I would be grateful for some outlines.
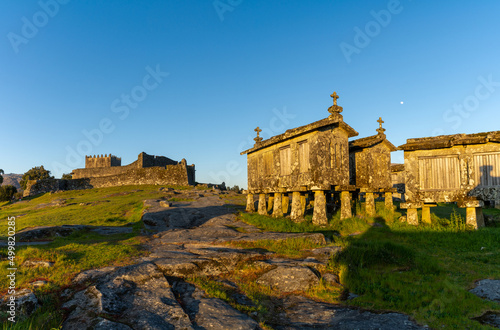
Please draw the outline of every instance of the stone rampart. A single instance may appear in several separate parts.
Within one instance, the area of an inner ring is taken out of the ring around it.
[[[28,182],[27,188],[24,192],[24,196],[31,196],[43,193],[67,190],[74,190],[129,185],[182,185],[180,186],[194,185],[194,165],[177,164],[179,165],[168,165],[164,167],[130,168],[126,171],[107,176],[83,178],[69,180],[57,179],[33,180]]]

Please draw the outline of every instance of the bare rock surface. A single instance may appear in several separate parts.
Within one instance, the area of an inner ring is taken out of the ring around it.
[[[476,287],[469,291],[472,293],[482,298],[498,302],[500,302],[500,280],[485,279],[485,280],[478,281]]]
[[[119,268],[117,271],[108,274],[101,278],[93,285],[84,290],[78,292],[62,307],[71,310],[71,312],[63,325],[63,329],[73,329],[92,328],[97,326],[106,327],[111,325],[96,317],[96,315],[105,315],[112,320],[119,320],[120,326],[126,330],[126,326],[133,329],[192,329],[191,323],[187,315],[176,300],[164,275],[154,264],[148,263],[141,264]]]
[[[276,317],[274,321],[273,328],[282,330],[295,329],[364,329],[368,330],[375,329],[385,330],[402,329],[425,329],[417,325],[405,315],[397,313],[377,313],[331,304],[317,302],[301,296],[291,295],[286,297],[282,301],[283,305],[280,313]]]
[[[261,329],[253,315],[248,315],[235,309],[223,300],[208,296],[204,290],[182,280],[191,275],[217,276],[236,270],[238,266],[253,264],[264,273],[256,280],[263,285],[268,285],[284,293],[304,291],[318,283],[323,269],[331,256],[340,251],[340,247],[324,247],[309,251],[310,257],[303,259],[278,258],[274,253],[261,249],[245,249],[227,245],[232,241],[279,240],[298,237],[306,237],[320,244],[326,244],[324,235],[316,233],[282,233],[264,232],[253,226],[237,221],[235,216],[216,192],[206,191],[193,193],[171,190],[163,191],[183,199],[188,196],[191,201],[173,202],[166,208],[164,200],[147,200],[143,202],[147,208],[142,217],[144,224],[151,235],[147,245],[150,254],[137,260],[135,265],[120,267],[110,267],[82,272],[73,281],[78,292],[67,290],[61,295],[65,301],[63,307],[69,312],[62,329],[245,329]],[[332,327],[342,329],[420,329],[406,315],[394,313],[378,314],[338,305],[318,302],[300,296],[286,295],[281,298],[275,298],[277,307],[272,326],[277,329],[328,329]],[[232,299],[241,305],[253,306],[252,300],[245,296],[234,283],[224,283],[234,291]],[[329,281],[337,282],[339,278],[331,274]]]
[[[260,329],[257,322],[248,316],[236,310],[225,302],[219,299],[207,297],[203,291],[188,283],[180,281],[175,281],[172,288],[175,295],[184,307],[192,322],[195,329],[225,329],[230,330],[234,329],[243,330],[249,330]]]
[[[314,285],[319,284],[319,279],[316,274],[306,267],[288,266],[278,266],[278,267],[267,272],[258,279],[257,284],[266,285],[285,293],[297,291],[305,291]]]
[[[476,287],[469,291],[472,293],[482,298],[500,303],[500,280],[485,279],[478,281]],[[486,324],[500,329],[500,313],[489,312],[476,319],[478,321],[483,324]]]
[[[16,240],[21,241],[31,241],[44,240],[51,239],[55,237],[63,237],[71,235],[73,232],[81,230],[87,230],[103,235],[109,235],[125,233],[132,233],[132,227],[100,226],[72,225],[63,225],[61,226],[43,226],[31,228],[26,228],[16,233]]]
[[[14,314],[17,320],[23,320],[27,318],[37,310],[39,306],[38,300],[32,290],[28,289],[23,289],[18,291],[13,295],[15,307]],[[0,305],[1,310],[7,313],[13,310],[12,301],[8,295],[7,295],[2,298]],[[13,316],[11,313],[9,316]]]

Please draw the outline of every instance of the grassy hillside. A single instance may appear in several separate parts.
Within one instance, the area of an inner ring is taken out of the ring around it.
[[[158,186],[129,186],[82,190],[66,191],[44,195],[11,204],[4,203],[0,205],[0,219],[16,216],[17,231],[30,227],[43,226],[57,226],[66,224],[100,226],[120,226],[137,224],[140,220],[142,209],[143,200],[158,198],[166,195],[158,191]],[[6,237],[7,224],[3,220],[0,224],[0,237]]]
[[[398,311],[413,316],[418,322],[428,325],[432,328],[462,329],[491,328],[472,320],[488,311],[500,311],[500,304],[486,301],[468,292],[474,285],[475,281],[488,278],[500,280],[500,227],[492,223],[490,227],[474,230],[467,227],[461,210],[452,205],[442,204],[433,210],[433,224],[415,227],[399,221],[401,212],[393,213],[386,211],[382,203],[377,203],[378,216],[373,218],[362,216],[340,221],[338,214],[331,219],[327,227],[317,227],[308,222],[296,224],[287,219],[273,219],[269,217],[245,213],[241,215],[242,220],[266,230],[293,232],[322,232],[337,245],[343,246],[342,252],[332,259],[329,265],[329,271],[338,274],[344,287],[343,291],[327,286],[316,288],[308,293],[311,297],[333,303],[342,303],[369,309]],[[263,242],[252,246],[273,250],[292,257],[297,254],[293,251],[286,251],[286,246],[276,246],[271,242]],[[484,213],[494,216],[500,216],[500,210],[488,209]],[[349,291],[360,296],[352,300],[344,301]]]
[[[434,328],[490,328],[470,319],[489,311],[500,311],[500,304],[482,300],[468,292],[476,280],[489,278],[500,279],[500,227],[492,223],[486,228],[472,230],[465,225],[464,210],[451,205],[442,204],[432,210],[433,225],[410,226],[399,221],[403,211],[391,212],[385,209],[382,203],[377,202],[377,217],[364,217],[358,205],[358,216],[341,221],[336,213],[325,227],[312,225],[310,211],[303,223],[297,224],[285,218],[279,219],[241,212],[239,219],[268,231],[295,232],[322,232],[333,245],[343,246],[343,251],[330,261],[326,271],[339,275],[343,287],[333,286],[323,282],[306,293],[309,297],[328,302],[346,304],[374,310],[392,310],[409,314],[419,322]],[[140,235],[142,224],[140,220],[143,209],[143,200],[166,197],[157,186],[128,186],[47,194],[20,202],[0,204],[0,233],[5,239],[8,217],[16,217],[17,231],[28,227],[73,224],[97,226],[127,226],[133,229],[132,233],[104,236],[86,231],[77,232],[68,237],[56,239],[48,245],[18,246],[16,250],[16,266],[28,260],[43,260],[55,263],[52,268],[37,268],[19,267],[17,274],[17,289],[30,287],[33,282],[41,280],[48,284],[34,290],[44,303],[30,320],[16,324],[17,329],[58,328],[63,318],[59,297],[75,275],[84,270],[131,263],[133,259],[146,253],[142,246],[146,238]],[[255,284],[257,273],[253,268],[243,268],[235,272],[221,275],[217,278],[195,278],[191,280],[215,297],[228,297],[219,281],[225,278],[238,284],[242,291],[256,303],[255,312],[264,314],[272,296],[281,294]],[[246,248],[262,248],[290,258],[307,257],[307,250],[317,247],[315,243],[300,238],[287,241],[261,241],[237,244]],[[7,248],[0,248],[0,277],[6,278],[8,265]],[[225,201],[236,210],[245,199],[241,195],[232,199],[226,196]],[[500,210],[488,209],[484,213],[499,218]],[[0,281],[0,293],[5,293],[8,281]],[[351,300],[344,300],[350,292],[361,296]],[[188,201],[188,195],[180,194],[175,199]],[[0,314],[0,321],[6,315]]]
[[[32,283],[46,280],[47,284],[34,290],[37,297],[42,297],[43,305],[30,320],[16,323],[16,329],[49,329],[61,325],[63,315],[59,307],[59,294],[70,285],[72,278],[82,271],[109,266],[117,266],[131,263],[133,259],[145,253],[141,245],[144,238],[138,235],[142,227],[141,218],[143,200],[165,197],[164,193],[159,192],[159,186],[128,186],[63,192],[38,196],[21,202],[0,204],[0,230],[2,241],[6,239],[8,217],[16,217],[16,231],[35,226],[54,226],[74,224],[97,226],[128,226],[134,228],[131,234],[100,235],[87,231],[76,232],[69,236],[56,238],[52,243],[46,245],[16,246],[17,290],[32,287]],[[0,277],[5,278],[8,273],[7,247],[0,247]],[[43,260],[55,263],[49,268],[37,267],[31,268],[19,266],[28,260],[33,261]],[[6,294],[8,281],[0,281],[0,294]],[[0,322],[7,316],[0,313]],[[11,325],[5,322],[4,328]],[[188,189],[183,186],[176,189]]]

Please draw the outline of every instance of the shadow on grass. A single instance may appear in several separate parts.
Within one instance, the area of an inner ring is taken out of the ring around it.
[[[483,300],[469,292],[477,280],[488,278],[500,279],[500,227],[490,227],[474,230],[468,229],[463,218],[454,205],[448,205],[439,211],[440,216],[434,215],[434,222],[430,225],[411,226],[398,220],[402,213],[393,212],[377,207],[378,215],[375,219],[361,215],[343,220],[334,215],[324,229],[308,223],[295,224],[288,219],[274,219],[269,217],[242,213],[242,219],[265,230],[300,232],[319,232],[332,239],[332,243],[343,246],[342,251],[333,258],[329,266],[330,271],[338,274],[341,282],[347,290],[360,296],[345,304],[368,309],[402,312],[409,315],[421,324],[426,324],[433,328],[481,328],[482,324],[472,319],[490,311],[500,311],[500,305]]]

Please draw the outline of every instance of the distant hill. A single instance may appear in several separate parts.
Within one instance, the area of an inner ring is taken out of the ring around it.
[[[3,174],[3,181],[2,185],[12,185],[16,187],[19,191],[21,188],[20,183],[19,183],[22,177],[22,174],[15,174],[11,173],[9,174]]]

